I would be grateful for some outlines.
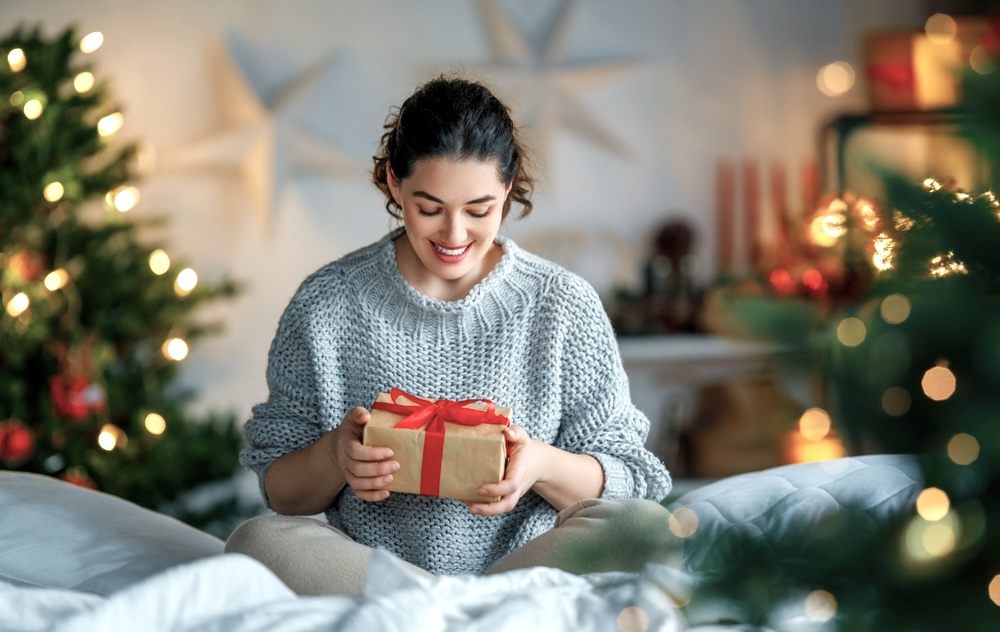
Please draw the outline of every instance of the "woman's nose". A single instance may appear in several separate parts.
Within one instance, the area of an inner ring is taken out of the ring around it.
[[[467,233],[463,216],[461,213],[455,214],[448,213],[444,229],[445,237],[449,246],[456,246],[462,245],[466,239]]]

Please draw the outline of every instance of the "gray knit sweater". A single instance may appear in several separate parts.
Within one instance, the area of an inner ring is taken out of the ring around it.
[[[518,247],[511,239],[497,237],[505,252],[496,268],[463,299],[448,303],[421,295],[404,280],[395,264],[393,239],[403,233],[400,227],[374,243],[321,268],[303,282],[283,314],[270,349],[267,373],[269,400],[254,407],[244,432],[249,446],[239,458],[263,480],[269,465],[282,455],[309,444],[340,423],[347,411],[356,406],[370,407],[377,393],[396,386],[419,396],[453,399],[486,398],[513,408],[513,422],[525,428],[530,436],[570,452],[593,455],[605,470],[604,498],[643,497],[659,501],[669,492],[671,481],[662,463],[643,446],[650,422],[632,403],[613,332],[596,292],[581,278]],[[479,574],[504,555],[554,526],[557,510],[531,491],[511,511],[496,517],[474,516],[460,501],[398,493],[381,502],[363,502],[346,486],[326,514],[329,522],[362,544],[385,549],[436,574]]]

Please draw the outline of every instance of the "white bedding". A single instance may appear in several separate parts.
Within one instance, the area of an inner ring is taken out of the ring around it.
[[[920,488],[918,470],[908,457],[883,455],[780,468],[732,477],[688,493],[670,506],[696,510],[701,522],[695,536],[677,540],[675,565],[647,564],[642,573],[596,573],[579,577],[553,569],[538,568],[485,577],[440,577],[428,579],[412,575],[391,556],[377,551],[362,597],[298,597],[256,560],[222,552],[222,541],[173,520],[108,495],[73,487],[52,478],[28,474],[0,473],[0,632],[155,630],[213,632],[236,630],[287,632],[303,630],[364,631],[568,631],[672,632],[676,630],[757,630],[711,604],[698,603],[696,581],[700,563],[724,531],[736,529],[767,539],[807,534],[817,519],[848,506],[866,511],[876,524],[911,504]],[[814,630],[815,626],[802,627],[802,613],[791,612],[777,629]]]

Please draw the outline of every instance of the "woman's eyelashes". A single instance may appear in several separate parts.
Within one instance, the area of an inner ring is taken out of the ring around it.
[[[485,218],[490,214],[490,209],[480,212],[471,209],[465,210],[471,217],[479,219]],[[422,216],[428,217],[435,216],[441,213],[441,209],[427,210],[418,207],[418,213]]]

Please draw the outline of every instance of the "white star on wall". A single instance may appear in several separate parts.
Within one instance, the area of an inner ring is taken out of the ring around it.
[[[565,51],[575,0],[562,0],[542,23],[537,33],[527,33],[512,21],[498,0],[482,0],[482,8],[495,59],[485,67],[506,90],[515,118],[531,136],[536,151],[543,162],[551,153],[556,129],[561,127],[570,130],[602,148],[622,156],[631,155],[631,150],[601,123],[598,117],[592,114],[581,98],[584,91],[634,68],[634,61],[617,59],[567,59]]]
[[[239,172],[255,208],[262,229],[266,230],[279,210],[284,186],[295,173],[319,173],[327,175],[357,175],[365,173],[365,165],[359,157],[351,155],[332,139],[329,120],[350,110],[343,95],[352,94],[353,90],[344,89],[342,58],[331,56],[320,61],[277,90],[265,90],[259,68],[246,59],[253,53],[239,37],[230,36],[227,50],[219,55],[218,94],[227,123],[223,129],[169,151],[165,157],[166,167],[180,169],[218,169]]]

